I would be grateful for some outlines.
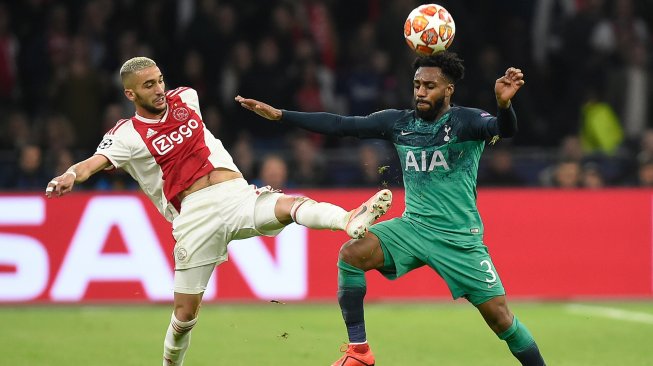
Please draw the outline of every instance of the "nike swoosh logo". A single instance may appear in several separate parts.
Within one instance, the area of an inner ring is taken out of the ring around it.
[[[401,136],[410,135],[408,134],[412,134],[415,132],[413,131],[401,131],[400,134],[401,132]]]
[[[489,284],[488,283],[488,288],[492,288],[498,284],[496,281],[495,283]]]
[[[355,218],[363,214],[367,211],[367,207],[365,206],[363,206],[360,212],[356,214],[357,215],[353,217]]]

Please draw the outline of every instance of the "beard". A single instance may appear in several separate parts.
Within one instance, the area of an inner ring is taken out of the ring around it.
[[[141,107],[150,113],[156,115],[162,114],[166,109],[168,104],[164,104],[161,108],[156,107],[152,104],[146,103],[145,100],[137,96],[136,100],[134,101]]]
[[[163,113],[166,110],[167,106],[167,105],[162,106],[164,107],[158,108],[152,105],[151,105],[144,104],[140,106],[149,112],[156,115]]]
[[[417,116],[422,119],[430,121],[435,120],[438,114],[442,109],[444,105],[444,96],[433,103],[423,99],[415,99],[415,111]],[[426,103],[431,107],[426,110],[419,110],[417,106],[418,102]]]

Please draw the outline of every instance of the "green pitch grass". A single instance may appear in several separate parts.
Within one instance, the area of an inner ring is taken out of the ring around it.
[[[65,365],[126,366],[161,365],[162,342],[171,312],[170,306],[33,307],[0,307],[0,364],[16,366],[61,366]],[[189,366],[246,365],[278,365],[289,366],[328,365],[340,356],[339,347],[347,340],[337,304],[288,304],[261,303],[245,305],[206,305],[202,309],[185,365]],[[366,309],[369,338],[379,366],[428,365],[517,365],[504,344],[493,335],[474,308],[462,302],[397,304],[369,304]],[[620,302],[586,303],[579,306],[568,303],[528,303],[512,302],[512,309],[534,334],[549,366],[653,365],[653,302]]]

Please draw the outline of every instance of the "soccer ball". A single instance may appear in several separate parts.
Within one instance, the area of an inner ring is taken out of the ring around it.
[[[437,4],[425,4],[419,6],[410,12],[404,24],[404,33],[405,39],[410,48],[419,55],[426,56],[441,52],[445,50],[452,44],[455,34],[455,24],[453,18],[445,8]]]

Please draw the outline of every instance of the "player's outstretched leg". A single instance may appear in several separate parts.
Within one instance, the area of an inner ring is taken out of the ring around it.
[[[390,190],[384,189],[375,194],[357,208],[348,212],[338,206],[325,202],[317,202],[311,199],[305,197],[295,198],[290,211],[290,216],[293,221],[308,228],[319,229],[344,230],[351,237],[355,239],[361,238],[366,234],[368,229],[375,221],[389,210],[392,200],[392,194]]]

